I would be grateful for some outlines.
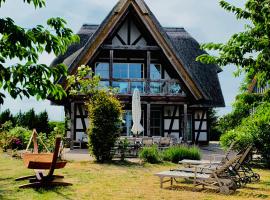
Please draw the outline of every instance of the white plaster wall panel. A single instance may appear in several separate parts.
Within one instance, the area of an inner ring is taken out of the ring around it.
[[[130,37],[131,41],[131,45],[141,34],[137,27],[136,26],[133,22],[132,20],[131,23],[131,39]]]
[[[118,34],[123,40],[127,45],[127,43],[128,39],[126,38],[128,37],[127,33],[128,31],[127,30],[128,28],[128,24],[126,20],[125,22],[122,26],[118,33]]]
[[[70,138],[71,134],[70,131],[67,131],[67,133],[66,137],[69,138]]]
[[[203,142],[207,141],[207,132],[201,132],[199,137],[199,141]],[[198,132],[195,132],[195,140],[197,137]]]
[[[165,130],[169,130],[170,126],[172,120],[170,119],[165,119],[164,122],[164,126]],[[179,130],[179,119],[175,119],[173,125],[172,130]]]
[[[83,129],[82,121],[81,118],[77,118],[76,121],[76,129]]]
[[[89,119],[87,118],[85,118],[85,123],[87,128],[89,128]]]
[[[203,120],[201,130],[207,130],[207,123],[208,122],[204,121]],[[195,121],[195,130],[199,130],[200,126],[199,128],[200,125],[200,122],[199,121]]]
[[[118,46],[122,45],[122,43],[115,37],[114,39],[113,37],[112,44]]]
[[[201,119],[202,117],[203,111],[196,111],[195,114],[195,119]],[[204,119],[207,119],[207,114],[205,114]]]
[[[147,44],[146,40],[143,38],[141,38],[139,42],[136,44],[139,46],[146,46]]]

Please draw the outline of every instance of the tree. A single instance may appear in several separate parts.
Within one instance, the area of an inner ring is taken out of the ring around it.
[[[36,96],[37,99],[44,99],[49,97],[57,99],[61,99],[66,93],[59,84],[55,84],[61,77],[67,74],[66,66],[63,64],[51,67],[44,64],[39,64],[39,55],[45,52],[57,55],[63,54],[72,43],[79,41],[79,37],[73,34],[72,30],[66,27],[66,21],[58,17],[48,19],[47,24],[48,28],[38,25],[35,27],[30,29],[26,29],[19,26],[10,18],[0,18],[0,89],[4,90],[10,94],[14,98],[25,96],[29,98],[31,96]],[[33,4],[37,8],[41,8],[45,6],[45,0],[22,0],[29,4]],[[6,64],[7,60],[11,60],[14,59],[19,59],[20,63],[13,65]],[[5,96],[3,93],[0,93],[0,104],[3,104]],[[0,0],[0,9],[2,5],[7,0]]]
[[[217,50],[219,55],[218,56],[202,55],[197,58],[198,61],[208,64],[213,63],[221,66],[225,66],[229,64],[233,64],[237,66],[237,70],[234,74],[238,75],[245,73],[250,84],[252,79],[256,78],[260,86],[264,86],[268,82],[270,83],[270,10],[270,0],[247,0],[245,4],[244,8],[237,7],[223,0],[221,0],[220,3],[221,7],[230,12],[235,14],[237,19],[243,19],[248,21],[244,32],[237,33],[232,36],[227,43],[222,44],[208,43],[201,46],[206,50]]]
[[[209,108],[208,115],[208,120],[210,127],[210,140],[213,141],[218,141],[222,133],[219,130],[217,126],[218,123],[218,119],[217,112],[215,109],[211,108],[210,110]]]
[[[14,117],[8,108],[7,110],[3,111],[0,115],[0,125],[4,124],[5,122],[10,121],[14,124],[15,119],[14,118]]]
[[[73,96],[79,95],[83,98],[86,103],[88,110],[88,116],[90,124],[88,132],[89,138],[89,147],[92,153],[95,157],[97,161],[102,163],[106,161],[110,161],[113,157],[112,150],[118,137],[119,137],[121,121],[120,119],[122,115],[122,108],[121,104],[118,99],[114,95],[116,90],[112,89],[100,88],[99,86],[100,76],[95,76],[93,72],[90,67],[86,66],[82,66],[78,68],[77,76],[73,75],[68,77],[68,87],[69,94]]]

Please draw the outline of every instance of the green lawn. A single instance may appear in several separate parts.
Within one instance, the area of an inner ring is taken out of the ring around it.
[[[55,172],[65,175],[66,180],[74,184],[73,186],[65,188],[59,188],[51,190],[36,190],[30,189],[24,190],[18,189],[19,183],[14,181],[15,178],[33,173],[31,170],[25,169],[21,160],[13,159],[0,152],[0,200],[10,200],[14,199],[23,200],[59,200],[64,199],[71,200],[91,200],[96,200],[137,199],[150,199],[154,200],[165,199],[209,200],[240,199],[270,199],[270,171],[264,170],[256,170],[262,177],[262,181],[258,184],[251,184],[240,190],[235,194],[231,196],[226,196],[217,194],[212,191],[192,192],[192,185],[186,184],[182,184],[176,187],[172,190],[159,188],[159,179],[153,175],[154,173],[176,167],[176,165],[169,164],[157,165],[146,165],[144,166],[137,164],[127,166],[107,164],[102,165],[91,162],[68,163],[67,167],[63,170]]]

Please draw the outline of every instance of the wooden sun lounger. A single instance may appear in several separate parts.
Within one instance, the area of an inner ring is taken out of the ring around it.
[[[238,187],[239,188],[243,185],[244,185],[249,181],[246,181],[247,177],[243,172],[242,169],[243,164],[252,150],[252,146],[249,146],[244,150],[237,154],[238,155],[240,156],[240,159],[231,166],[229,170],[232,178],[234,180]],[[196,167],[198,173],[211,174],[212,172],[212,170],[216,170],[217,169],[224,164],[222,163],[210,163],[212,164],[198,165]],[[188,172],[194,172],[195,170],[196,169],[191,166],[190,167],[177,169],[177,171]]]
[[[210,187],[224,194],[229,194],[233,192],[237,189],[235,182],[233,181],[228,173],[229,168],[233,166],[241,157],[241,155],[237,155],[232,159],[228,161],[222,166],[221,165],[218,169],[212,170],[211,169],[211,173],[200,173],[196,166],[194,172],[187,172],[178,170],[166,171],[154,174],[160,178],[160,187],[163,188],[163,184],[167,182],[170,182],[172,186],[174,181],[177,178],[181,178],[193,181],[194,185],[197,186],[202,185],[204,189],[205,186]],[[163,179],[168,178],[170,179],[165,180]],[[206,169],[209,170],[210,172],[210,169]]]
[[[61,138],[57,138],[56,141],[55,146],[55,150],[53,154],[25,154],[23,157],[24,163],[28,169],[34,169],[35,173],[35,175],[22,177],[21,178],[17,178],[16,181],[27,180],[29,180],[29,184],[21,185],[20,188],[39,188],[44,187],[63,186],[67,186],[72,185],[72,184],[64,182],[63,181],[64,176],[54,175],[54,170],[56,169],[60,169],[65,167],[66,163],[65,161],[57,161],[58,156],[60,148]],[[48,174],[46,175],[44,170],[49,170]]]

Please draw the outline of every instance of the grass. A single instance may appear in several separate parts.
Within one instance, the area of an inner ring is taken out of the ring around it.
[[[232,200],[236,199],[241,200],[247,199],[251,200],[256,199],[270,199],[270,171],[266,170],[256,170],[262,177],[262,181],[257,184],[251,184],[240,190],[235,194],[231,196],[226,196],[217,194],[212,191],[192,192],[192,185],[186,184],[182,184],[172,189],[159,189],[159,179],[152,175],[155,173],[177,167],[177,165],[168,163],[156,165],[152,165],[148,164],[144,165],[128,163],[121,164],[117,163],[100,165],[93,162],[76,162],[68,163],[67,167],[63,170],[55,172],[65,175],[66,180],[74,184],[73,186],[65,188],[58,188],[51,190],[35,190],[31,189],[23,190],[17,188],[21,183],[15,182],[14,179],[21,176],[32,174],[33,171],[25,169],[21,160],[13,159],[0,152],[0,200],[24,199],[31,200],[49,200],[53,199],[62,200],[90,200],[120,200],[129,199],[134,200],[145,199],[149,200],[174,199],[219,200]]]

